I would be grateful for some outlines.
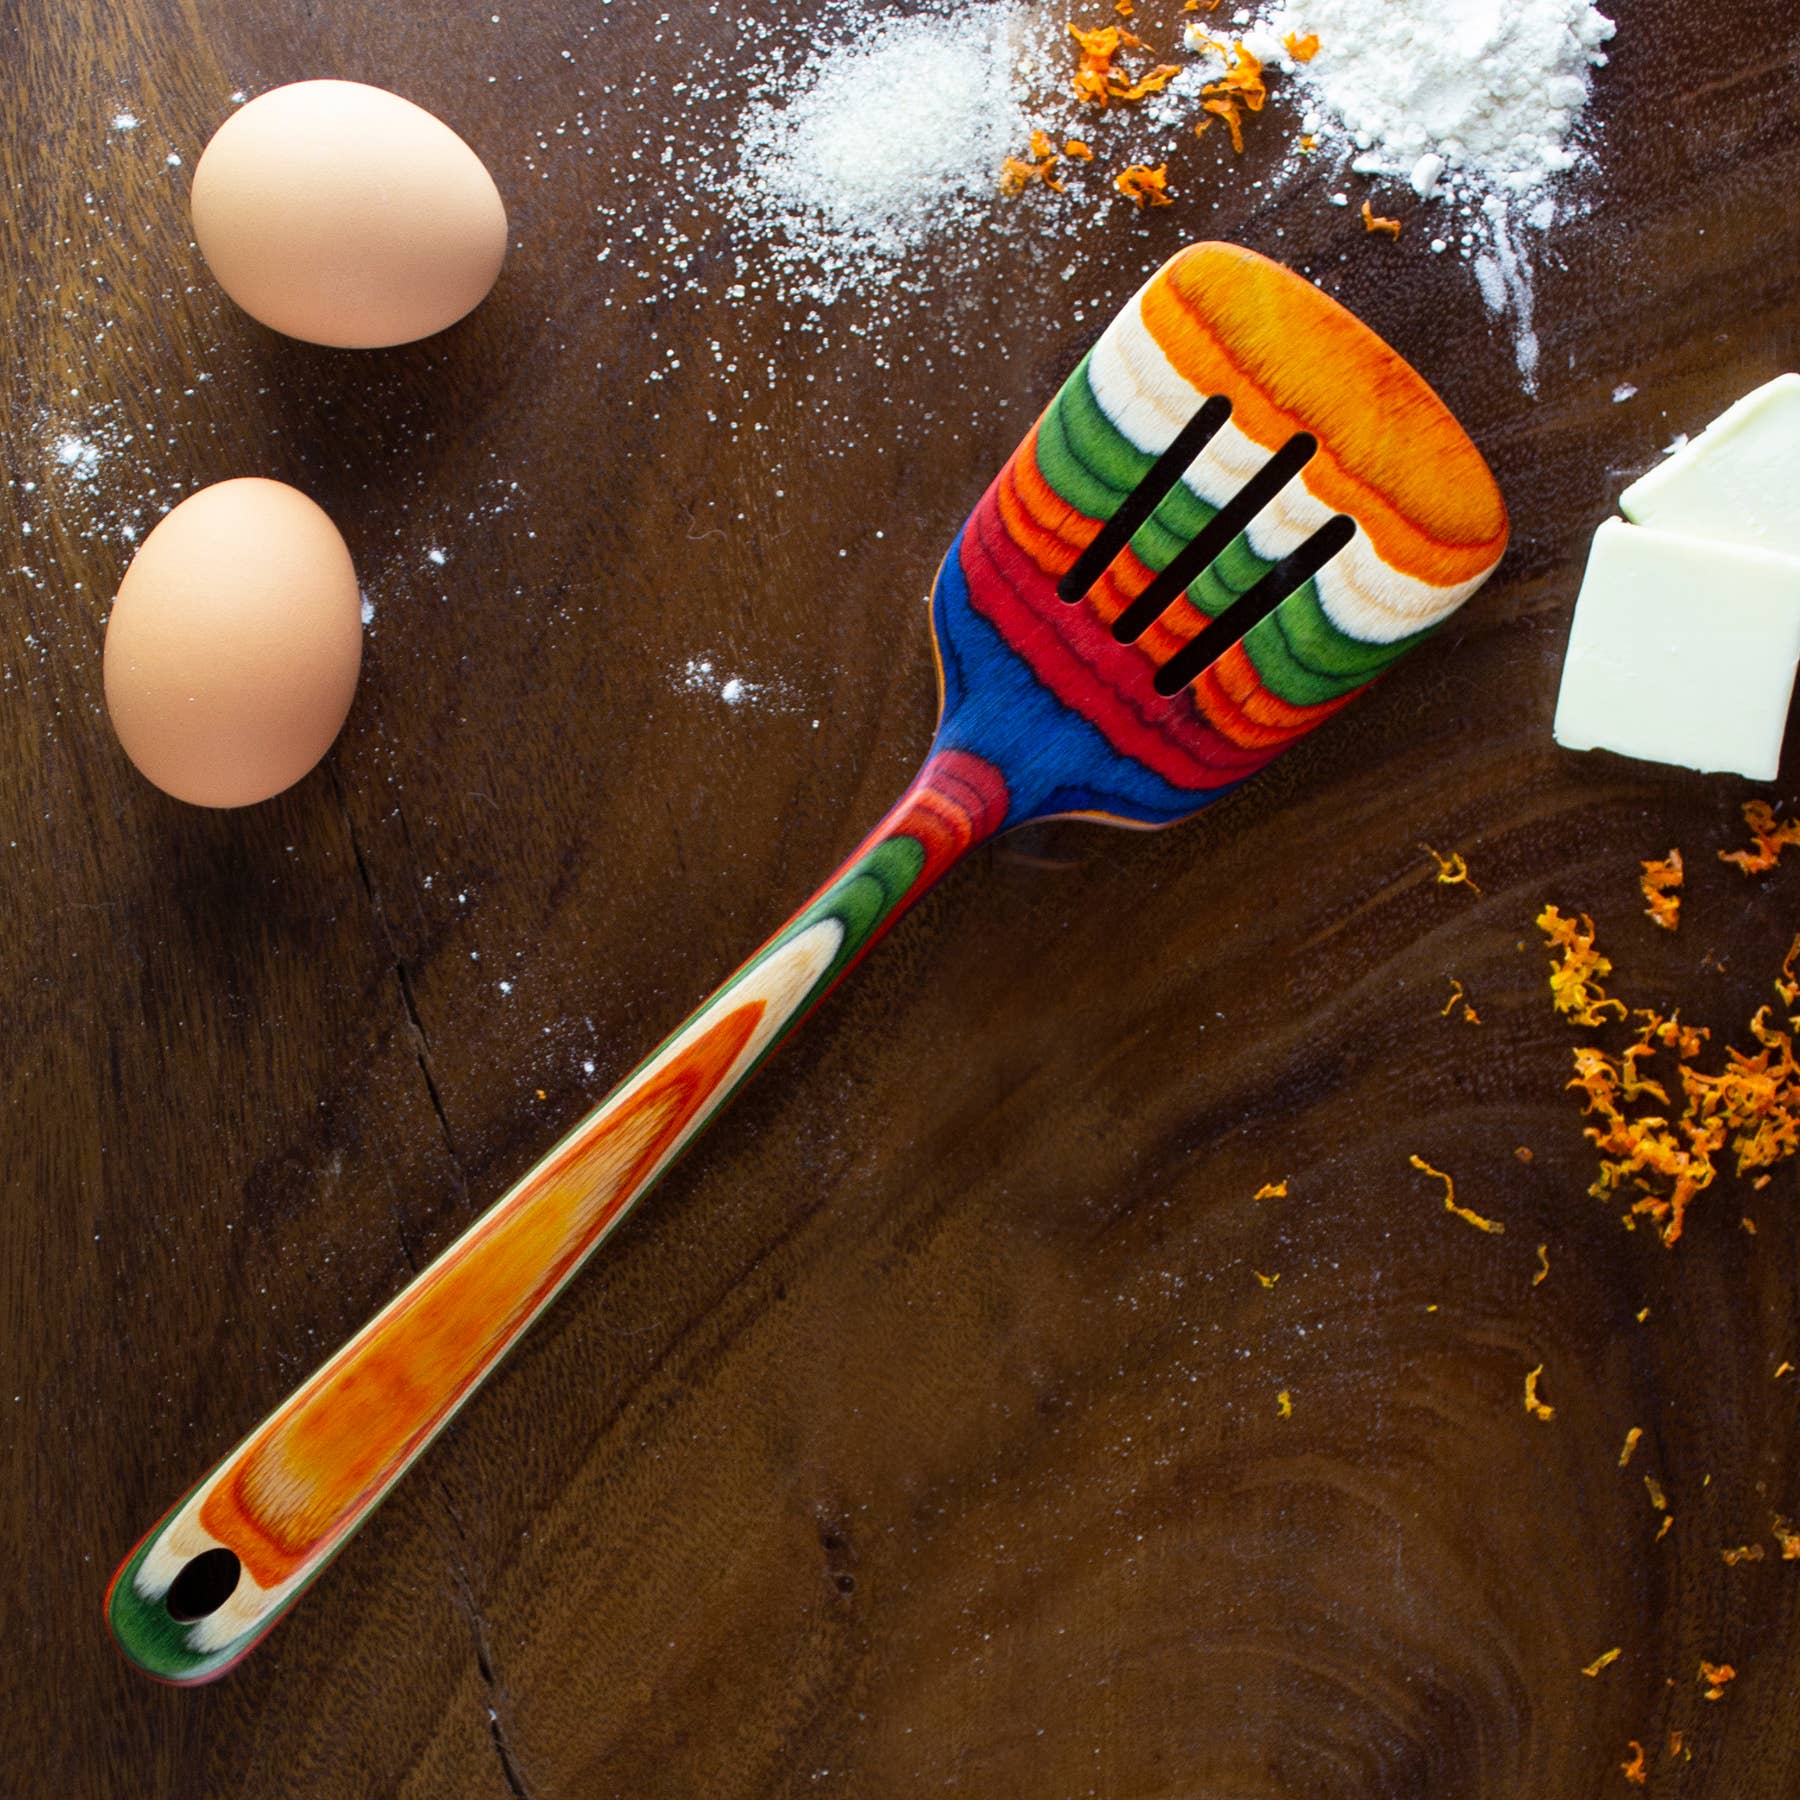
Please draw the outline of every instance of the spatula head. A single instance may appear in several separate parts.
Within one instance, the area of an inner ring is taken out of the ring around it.
[[[943,691],[937,747],[978,757],[1006,787],[1006,822],[1074,814],[1140,827],[1174,824],[1228,791],[1345,704],[1453,612],[1499,563],[1508,532],[1504,502],[1479,452],[1421,375],[1345,308],[1281,265],[1239,247],[1208,242],[1188,247],[1163,266],[1113,321],[1000,472],[945,557],[931,601]]]

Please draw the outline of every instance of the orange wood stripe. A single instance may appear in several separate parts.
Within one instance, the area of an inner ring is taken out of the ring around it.
[[[1425,380],[1345,308],[1268,260],[1232,245],[1207,244],[1184,252],[1142,296],[1143,323],[1171,363],[1200,394],[1230,393],[1235,427],[1271,451],[1301,430],[1313,432],[1322,446],[1302,478],[1321,503],[1354,516],[1388,566],[1436,586],[1449,587],[1485,574],[1504,545],[1508,524],[1498,489],[1478,451]]]
[[[358,1342],[358,1353],[274,1418],[200,1510],[201,1524],[236,1551],[265,1589],[288,1577],[361,1500],[395,1472],[493,1358],[495,1344],[515,1334],[549,1295],[617,1207],[622,1206],[726,1079],[763,1015],[765,1002],[754,999],[729,1011],[501,1210],[492,1223],[436,1267],[405,1304],[381,1319]]]

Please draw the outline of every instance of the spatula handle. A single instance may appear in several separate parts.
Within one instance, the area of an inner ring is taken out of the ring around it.
[[[188,1685],[213,1678],[248,1651],[337,1552],[589,1256],[763,1060],[917,898],[966,851],[1001,827],[1008,804],[999,774],[979,758],[953,751],[936,753],[900,801],[816,895],[558,1145],[228,1455],[138,1545],[115,1575],[106,1600],[110,1629],[128,1659],[157,1678]]]

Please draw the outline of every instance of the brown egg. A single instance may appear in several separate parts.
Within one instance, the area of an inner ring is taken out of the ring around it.
[[[105,697],[114,728],[129,758],[151,782],[174,797],[202,806],[235,807],[266,799],[300,780],[328,750],[348,714],[359,671],[362,642],[361,600],[349,551],[329,517],[307,496],[277,481],[246,477],[208,486],[174,508],[150,532],[125,573],[106,629],[103,663]]]
[[[198,248],[226,293],[262,323],[296,338],[334,347],[381,347],[407,342],[441,331],[479,304],[496,281],[506,246],[507,221],[501,197],[480,158],[456,133],[430,113],[386,90],[353,82],[317,79],[272,89],[246,104],[218,129],[198,161],[190,204]]]

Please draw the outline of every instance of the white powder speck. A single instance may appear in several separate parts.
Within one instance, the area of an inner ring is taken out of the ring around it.
[[[1612,395],[1613,404],[1622,404],[1633,398],[1639,390],[1635,385],[1628,383],[1622,383],[1614,388]]]
[[[499,992],[503,995],[510,995],[513,991],[513,985],[511,981],[502,979],[497,984]]]
[[[591,1076],[596,1073],[596,1065],[592,1059],[584,1059],[581,1066],[584,1074]]]
[[[116,132],[127,132],[135,129],[140,125],[141,121],[137,116],[127,111],[123,111],[113,116],[110,127]]]
[[[372,625],[375,615],[375,608],[371,599],[366,594],[361,597],[360,615],[362,624],[366,627]]]
[[[1688,434],[1677,432],[1670,443],[1664,447],[1661,453],[1666,456],[1673,455],[1685,447],[1689,441]]]
[[[101,453],[100,446],[92,440],[66,434],[57,439],[51,448],[58,463],[76,480],[92,481],[98,472]]]
[[[749,697],[750,691],[746,683],[740,678],[734,676],[725,681],[719,689],[719,698],[726,704],[735,706],[740,704]]]
[[[427,551],[427,560],[434,565],[442,567],[447,563],[447,553],[441,548],[433,547]]]
[[[182,159],[179,153],[172,151],[166,156],[166,162],[169,167],[178,167],[182,166]]]

